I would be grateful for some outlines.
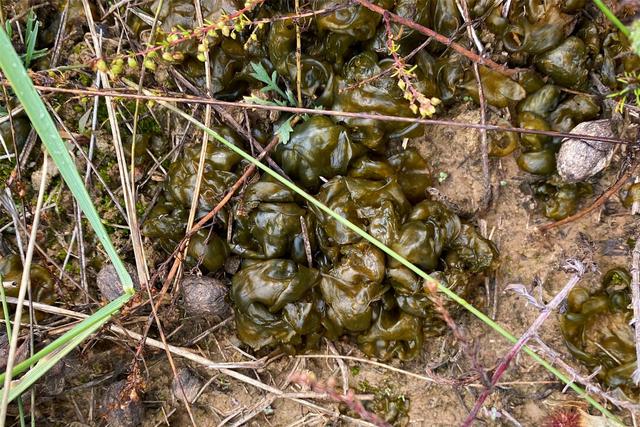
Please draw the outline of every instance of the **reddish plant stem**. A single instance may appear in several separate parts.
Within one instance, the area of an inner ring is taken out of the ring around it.
[[[613,195],[620,190],[632,175],[635,169],[635,165],[619,178],[617,182],[601,195],[589,206],[583,209],[575,214],[556,222],[550,222],[537,228],[541,231],[545,232],[551,229],[556,228],[577,220],[590,213],[602,205]]]
[[[354,0],[355,2],[368,9],[383,16],[387,14],[390,20],[399,24],[406,26],[427,36],[432,37],[437,41],[451,48],[469,59],[473,62],[486,66],[505,75],[510,76],[516,74],[519,70],[510,69],[487,58],[484,58],[477,54],[467,49],[458,43],[449,38],[411,20],[390,12],[385,9],[366,0]]]
[[[372,412],[368,411],[356,396],[351,388],[346,394],[341,394],[336,391],[334,382],[331,378],[325,383],[318,381],[313,373],[295,373],[290,377],[290,381],[301,385],[305,385],[315,392],[325,394],[332,400],[343,403],[349,407],[352,411],[356,413],[364,420],[381,427],[391,427],[391,425]]]
[[[543,135],[562,138],[577,138],[587,141],[598,141],[616,144],[638,145],[638,143],[620,139],[582,134],[573,134],[565,132],[547,131],[514,127],[506,127],[488,124],[470,123],[436,119],[426,119],[415,117],[408,117],[359,112],[351,112],[331,110],[320,110],[308,108],[268,105],[249,104],[245,102],[224,101],[205,97],[177,95],[166,96],[160,95],[140,95],[127,91],[113,90],[109,91],[86,88],[81,89],[73,88],[63,88],[38,85],[34,85],[38,91],[91,96],[102,96],[117,97],[129,99],[138,99],[153,100],[180,103],[208,104],[229,107],[287,112],[303,115],[308,114],[312,115],[317,114],[336,117],[350,117],[386,121],[423,124],[428,125],[437,125],[473,129],[484,129],[488,131],[513,132],[526,134]],[[6,80],[0,80],[1,85],[10,85]]]
[[[497,366],[491,379],[490,386],[485,388],[476,401],[475,405],[461,426],[466,427],[470,426],[473,422],[488,396],[491,394],[495,386],[501,377],[506,371],[512,361],[528,340],[537,335],[538,330],[550,315],[566,298],[569,293],[579,281],[584,272],[584,267],[576,261],[574,265],[575,267],[575,273],[559,293],[549,302],[529,328],[521,337]]]

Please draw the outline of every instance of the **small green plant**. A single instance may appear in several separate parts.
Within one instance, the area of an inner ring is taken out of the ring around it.
[[[270,100],[261,98],[254,95],[250,96],[245,96],[244,99],[247,102],[262,105],[295,106],[296,102],[294,95],[291,90],[287,89],[283,90],[278,85],[278,73],[274,70],[270,76],[268,72],[262,63],[251,63],[254,72],[250,74],[252,77],[266,85],[259,91],[263,93],[273,92],[278,95],[281,99],[276,99]]]
[[[277,106],[290,106],[294,107],[297,105],[293,92],[287,88],[283,90],[278,86],[278,73],[274,70],[270,76],[263,63],[250,63],[254,71],[250,75],[265,85],[260,91],[262,93],[272,92],[280,97],[280,99],[266,99],[253,95],[244,97],[245,102],[253,104]],[[276,132],[280,139],[280,143],[287,144],[293,131],[291,123],[293,116],[290,116],[278,125]]]
[[[40,24],[34,11],[31,9],[26,17],[25,30],[25,52],[20,57],[27,68],[30,66],[31,62],[47,55],[48,49],[42,49],[36,50],[35,46],[37,39]],[[5,30],[10,39],[14,33],[10,21],[5,21]]]
[[[623,89],[607,96],[611,98],[617,99],[616,111],[622,112],[625,106],[629,101],[629,97],[634,102],[636,106],[640,106],[640,72],[636,71],[631,72],[625,72],[623,76],[618,78],[617,80],[624,85]]]

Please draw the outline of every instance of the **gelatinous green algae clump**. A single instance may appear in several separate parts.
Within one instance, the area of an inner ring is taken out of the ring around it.
[[[46,304],[52,304],[56,299],[56,295],[54,285],[54,280],[48,270],[36,263],[32,263],[30,273],[31,292],[35,301]],[[15,254],[10,254],[6,256],[0,256],[0,274],[4,283],[13,283],[14,285],[9,287],[5,286],[5,295],[12,297],[18,297],[20,284],[24,273],[24,269],[19,255]],[[29,314],[25,313],[23,317],[28,321]]]
[[[640,389],[633,384],[631,377],[636,367],[636,356],[634,340],[634,330],[630,323],[634,314],[630,307],[631,295],[630,287],[631,277],[628,271],[622,268],[613,268],[605,274],[600,288],[592,293],[581,287],[576,288],[569,294],[567,311],[561,320],[561,329],[567,346],[572,355],[578,359],[591,370],[600,369],[596,377],[608,388],[620,388],[629,398],[636,399],[640,398]]]
[[[419,353],[425,335],[442,332],[442,324],[418,277],[315,207],[308,205],[286,187],[263,176],[248,184],[216,217],[214,223],[191,237],[187,263],[218,275],[230,255],[243,260],[233,279],[232,291],[239,337],[253,348],[282,346],[294,351],[314,345],[323,337],[351,336],[365,353],[382,358],[413,358]],[[414,123],[349,116],[317,116],[302,117],[287,140],[270,153],[285,173],[310,194],[408,259],[462,296],[468,296],[497,261],[496,247],[444,206],[428,198],[425,190],[431,183],[430,165],[413,149],[399,149],[401,140],[422,135],[425,129]],[[203,67],[196,60],[203,50],[210,53],[214,97],[234,100],[249,95],[261,102],[296,105],[299,81],[302,107],[414,117],[418,110],[407,83],[400,79],[389,51],[387,28],[381,16],[363,7],[331,0],[316,0],[310,3],[314,10],[327,9],[323,14],[302,20],[280,19],[292,14],[291,2],[266,2],[231,27],[218,28],[196,47],[191,45],[171,63],[197,86],[204,86]],[[594,72],[613,92],[620,88],[615,76],[638,67],[637,58],[621,54],[629,49],[627,41],[616,34],[601,35],[598,27],[581,12],[586,6],[583,0],[541,2],[516,0],[503,17],[501,5],[481,0],[468,2],[481,37],[492,33],[492,54],[505,50],[509,56],[492,55],[508,67],[526,70],[511,77],[481,65],[481,85],[487,104],[511,113],[497,118],[498,124],[542,131],[568,131],[581,122],[597,118],[602,111],[599,98],[589,95],[588,71]],[[580,183],[565,184],[556,177],[556,157],[561,141],[545,134],[491,133],[491,155],[513,155],[522,170],[540,177],[532,192],[542,202],[544,215],[557,220],[572,214],[590,186]],[[457,52],[432,41],[406,61],[413,87],[427,99],[438,98],[443,107],[480,98],[472,63]],[[195,189],[200,146],[188,144],[182,156],[170,166],[164,194],[144,225],[144,232],[170,253],[182,237]],[[463,19],[454,0],[375,0],[378,5],[471,46],[473,41],[464,39]],[[232,152],[210,141],[207,151],[197,218],[211,210],[243,172],[245,164]],[[165,37],[176,26],[193,27],[193,6],[186,0],[172,0],[160,13]],[[404,57],[426,40],[426,36],[391,22],[397,54]],[[254,137],[264,145],[287,117],[284,113],[278,118],[250,117]],[[219,8],[229,15],[241,8],[242,2],[219,1],[202,12],[215,22]],[[223,125],[214,129],[238,146],[248,148],[243,139]],[[267,88],[254,77],[260,66],[274,82]],[[277,18],[264,25],[251,26],[246,19]],[[297,23],[300,30],[301,52],[296,56]],[[451,312],[455,305],[444,301]]]
[[[366,354],[383,359],[412,359],[420,353],[425,334],[437,334],[444,330],[419,277],[316,207],[303,203],[301,197],[274,179],[265,176],[249,184],[217,217],[213,228],[200,229],[190,240],[187,263],[213,273],[218,272],[232,253],[242,259],[241,269],[233,276],[230,295],[234,305],[237,329],[240,339],[255,349],[280,346],[292,351],[315,347],[323,336],[334,339],[347,335],[352,337]],[[408,148],[388,156],[372,152],[348,140],[346,129],[326,118],[312,118],[296,127],[288,144],[280,146],[275,157],[292,176],[319,200],[374,236],[463,296],[468,296],[486,273],[497,265],[497,249],[441,203],[426,199],[431,177],[427,163],[415,150]],[[184,234],[186,219],[194,193],[197,162],[201,153],[196,146],[189,146],[170,168],[163,197],[155,206],[144,225],[143,232],[168,252],[173,250]],[[217,204],[228,187],[237,179],[243,163],[230,151],[211,143],[205,154],[205,167],[200,192],[200,216]],[[222,126],[217,131],[239,144],[235,134]],[[455,311],[455,305],[445,301],[451,311]]]

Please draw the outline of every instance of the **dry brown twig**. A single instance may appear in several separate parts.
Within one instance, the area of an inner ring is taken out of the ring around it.
[[[536,336],[538,330],[550,315],[566,298],[569,293],[580,280],[585,271],[584,265],[580,262],[576,260],[568,260],[567,267],[573,270],[574,274],[562,289],[541,311],[539,315],[524,334],[520,338],[507,354],[503,358],[495,370],[491,380],[490,387],[485,388],[478,398],[473,408],[461,426],[466,427],[471,425],[482,407],[486,399],[491,393],[501,376],[505,373],[511,362],[527,342],[532,338]]]

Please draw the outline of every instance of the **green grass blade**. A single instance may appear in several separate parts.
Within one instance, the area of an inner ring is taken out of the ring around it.
[[[3,28],[0,33],[0,67],[12,86],[16,95],[22,104],[34,128],[50,154],[61,174],[98,237],[115,268],[126,293],[134,294],[132,280],[111,241],[92,202],[73,161],[67,150],[66,146],[62,140],[55,125],[33,85],[19,57],[15,51],[8,37]]]
[[[15,376],[27,370],[32,365],[50,354],[56,350],[66,345],[87,330],[91,329],[97,324],[102,325],[112,317],[133,295],[124,294],[99,310],[89,317],[85,319],[73,328],[41,350],[29,358],[18,364],[14,367],[12,376]],[[4,382],[5,374],[0,374],[0,383]]]
[[[596,5],[609,20],[627,37],[630,35],[630,31],[615,15],[606,5],[602,0],[593,0]]]
[[[89,327],[77,335],[63,346],[58,348],[56,353],[50,357],[42,359],[39,363],[24,376],[18,380],[12,385],[9,395],[9,402],[21,395],[42,376],[71,351],[82,343],[88,337],[101,327],[101,326],[110,319],[107,317],[98,322],[93,324]]]
[[[179,115],[207,133],[215,139],[287,187],[295,192],[309,202],[329,215],[343,225],[347,227],[396,260],[425,280],[435,283],[440,291],[459,304],[512,343],[516,343],[519,339],[465,300],[427,274],[365,231],[341,216],[317,200],[295,184],[291,182],[260,162],[240,148],[234,145],[193,117],[176,107],[163,101],[157,101],[161,105]],[[608,410],[595,400],[584,390],[573,382],[573,380],[562,373],[528,347],[524,345],[523,350],[536,361],[568,386],[600,412],[614,422],[621,424],[619,420]],[[125,80],[128,85],[137,88],[136,84]],[[151,93],[143,90],[147,94]]]

